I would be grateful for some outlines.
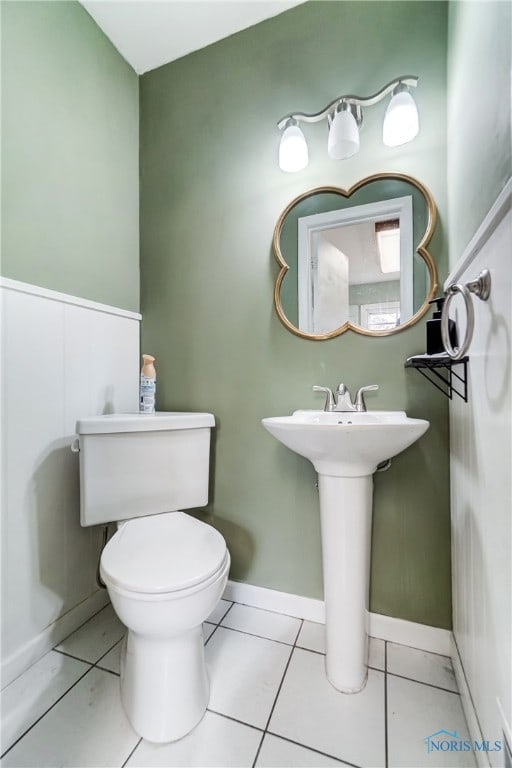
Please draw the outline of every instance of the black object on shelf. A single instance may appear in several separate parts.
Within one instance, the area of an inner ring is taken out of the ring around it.
[[[466,402],[468,399],[467,384],[467,365],[469,358],[466,356],[458,360],[454,360],[446,354],[441,354],[431,355],[423,354],[410,357],[406,360],[405,367],[416,369],[437,388],[451,400],[454,393]],[[455,371],[453,367],[463,365],[462,373]]]
[[[426,322],[426,351],[427,355],[431,355],[444,354],[445,352],[441,334],[441,319],[443,307],[446,299],[444,296],[429,301],[429,304],[436,304],[436,308],[431,319]],[[451,345],[453,349],[458,346],[456,324],[452,319],[448,319],[448,331]]]

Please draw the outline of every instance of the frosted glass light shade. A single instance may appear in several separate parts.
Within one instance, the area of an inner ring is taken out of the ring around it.
[[[280,169],[286,172],[296,172],[301,170],[308,165],[308,147],[304,135],[301,130],[297,125],[290,125],[284,129],[279,146],[279,165]]]
[[[336,113],[329,130],[328,143],[328,155],[333,159],[347,159],[359,151],[359,129],[355,118],[350,110],[343,110]]]
[[[393,96],[386,110],[383,126],[383,143],[387,146],[393,147],[404,144],[415,138],[419,131],[419,121],[417,108],[413,98],[408,91],[402,91]]]

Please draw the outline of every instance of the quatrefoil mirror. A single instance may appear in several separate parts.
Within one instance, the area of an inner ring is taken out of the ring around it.
[[[431,194],[418,180],[402,174],[382,173],[365,178],[347,190],[335,187],[320,187],[310,190],[291,201],[279,218],[274,231],[273,246],[280,270],[275,283],[274,300],[277,312],[284,325],[296,335],[311,339],[330,339],[350,329],[363,335],[382,336],[396,333],[416,323],[428,309],[428,302],[435,296],[438,285],[435,263],[427,250],[436,222],[436,208]]]

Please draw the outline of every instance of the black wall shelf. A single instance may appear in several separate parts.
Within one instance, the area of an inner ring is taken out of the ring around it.
[[[468,398],[467,385],[467,364],[469,359],[466,355],[459,360],[454,360],[447,355],[439,355],[431,356],[424,354],[408,358],[405,364],[405,368],[414,368],[451,400],[454,393],[466,402]],[[463,366],[462,371],[458,372],[454,370],[454,366]]]

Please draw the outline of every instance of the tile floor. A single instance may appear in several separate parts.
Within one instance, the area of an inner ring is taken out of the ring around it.
[[[327,681],[324,670],[324,627],[313,623],[223,600],[203,627],[211,686],[210,704],[205,717],[193,732],[175,744],[157,745],[140,740],[125,717],[119,698],[119,657],[125,629],[108,605],[2,691],[2,766],[34,767],[78,766],[95,768],[177,766],[264,767],[290,766],[294,768],[346,765],[377,768],[475,766],[470,753],[427,753],[425,737],[443,728],[467,739],[467,729],[449,658],[372,638],[370,642],[369,677],[364,691],[355,695],[340,694]]]

